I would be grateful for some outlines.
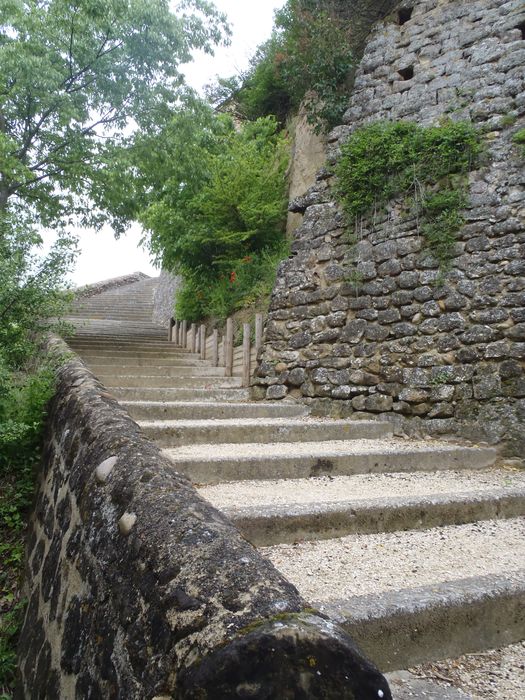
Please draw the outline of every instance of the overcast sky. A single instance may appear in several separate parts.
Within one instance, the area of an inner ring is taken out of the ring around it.
[[[216,75],[227,77],[245,68],[258,45],[269,38],[273,24],[274,11],[283,5],[285,0],[215,0],[215,5],[228,15],[233,33],[230,47],[217,48],[215,56],[197,55],[194,63],[189,65],[185,71],[189,84],[198,89],[211,82]],[[130,232],[117,241],[109,228],[98,233],[86,230],[78,231],[82,253],[77,260],[76,267],[70,278],[74,286],[78,286],[138,271],[154,276],[159,273],[150,264],[148,254],[138,246],[142,233],[139,226],[135,224]]]

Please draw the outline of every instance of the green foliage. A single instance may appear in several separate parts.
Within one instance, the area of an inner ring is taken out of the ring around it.
[[[0,14],[0,210],[10,198],[27,204],[38,213],[40,223],[47,226],[59,218],[80,212],[89,220],[94,209],[81,198],[91,194],[93,183],[105,176],[99,163],[113,163],[121,154],[122,134],[133,120],[141,130],[154,130],[168,112],[166,105],[176,101],[182,81],[177,65],[191,60],[191,51],[199,48],[209,52],[226,31],[223,16],[206,0],[182,0],[171,13],[167,0],[85,0],[77,4],[63,0],[49,0],[45,2],[3,2]]]
[[[46,257],[39,256],[39,248],[42,242],[40,235],[32,228],[17,222],[14,216],[0,212],[0,354],[11,368],[16,368],[24,365],[34,350],[33,335],[36,329],[43,331],[56,324],[56,318],[65,311],[71,298],[70,294],[61,287],[65,275],[72,265],[76,252],[76,239],[62,233]]]
[[[33,494],[36,468],[40,458],[40,445],[46,406],[54,391],[54,368],[49,362],[25,372],[14,372],[9,370],[4,358],[0,355],[0,556],[2,563],[0,574],[0,609],[2,613],[0,624],[0,689],[7,693],[15,678],[17,636],[22,623],[25,604],[20,592],[20,583],[23,569],[25,525]]]
[[[518,145],[521,149],[521,153],[525,158],[525,128],[523,128],[516,132],[513,137],[513,142]]]
[[[202,103],[194,102],[174,116],[173,122],[164,134],[162,155],[157,159],[154,174],[150,172],[149,161],[145,161],[141,171],[152,182],[157,178],[150,204],[139,216],[150,233],[149,245],[152,252],[165,268],[174,270],[184,277],[185,285],[178,298],[180,317],[195,320],[212,310],[220,317],[239,302],[228,286],[232,272],[241,277],[252,267],[247,261],[256,261],[261,270],[266,266],[266,258],[282,247],[286,217],[286,182],[285,173],[288,161],[287,145],[273,118],[263,118],[236,129],[229,117],[215,114]],[[251,287],[256,286],[255,273],[251,273]],[[235,289],[245,289],[244,282]]]
[[[274,115],[282,126],[292,108],[297,108],[303,100],[310,120],[319,132],[339,123],[347,105],[347,82],[353,63],[350,41],[350,23],[337,3],[314,0],[288,0],[284,7],[276,13],[276,26],[271,39],[260,46],[252,60],[249,70],[243,75],[219,81],[219,86],[209,92],[209,96],[215,103],[230,108],[233,103],[241,118],[254,119],[269,115]]]
[[[63,234],[46,258],[37,255],[41,236],[6,211],[0,211],[0,558],[2,562],[0,574],[0,694],[5,691],[6,697],[14,678],[16,638],[22,618],[24,605],[20,595],[26,517],[33,490],[35,468],[40,458],[40,444],[46,404],[53,392],[54,380],[53,365],[48,363],[37,365],[34,359],[41,333],[57,325],[55,319],[67,307],[69,295],[61,289],[63,279],[74,257],[74,242]]]
[[[465,122],[446,122],[439,126],[421,127],[411,122],[377,122],[355,131],[343,147],[341,158],[337,167],[338,194],[350,223],[383,207],[394,197],[402,196],[407,198],[412,210],[419,219],[421,232],[443,269],[447,266],[455,239],[455,234],[464,222],[459,211],[466,205],[465,176],[475,165],[480,152],[479,138],[473,126]]]
[[[237,311],[248,308],[256,308],[259,303],[269,297],[274,285],[276,273],[279,263],[289,255],[289,243],[283,238],[279,246],[238,260],[228,261],[228,271],[207,281],[199,275],[189,275],[185,278],[181,290],[177,292],[176,317],[194,321],[207,317],[223,320]]]

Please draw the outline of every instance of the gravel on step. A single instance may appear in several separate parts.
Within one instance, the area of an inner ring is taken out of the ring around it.
[[[405,440],[393,438],[384,439],[358,439],[316,442],[276,443],[245,443],[241,445],[233,443],[199,444],[182,446],[170,451],[169,455],[172,460],[176,462],[194,458],[207,459],[214,461],[229,458],[249,457],[253,458],[266,457],[276,457],[288,455],[301,456],[309,456],[316,455],[322,448],[324,456],[371,453],[380,449],[382,453],[412,453],[418,451],[427,452],[432,449],[448,452],[453,452],[458,449],[457,445],[442,442]],[[255,420],[253,424],[255,435],[257,424],[261,421]]]
[[[459,658],[424,664],[410,669],[415,676],[431,680],[443,687],[454,687],[468,694],[474,700],[514,700],[525,697],[525,641],[498,649],[465,655]]]
[[[515,571],[523,568],[525,560],[525,517],[499,521],[483,521],[472,524],[434,528],[430,530],[400,532],[366,535],[352,535],[336,539],[264,547],[260,550],[299,590],[306,599],[315,602],[324,602],[342,600],[357,596],[433,584],[442,581],[451,581],[475,576]]]
[[[372,498],[387,498],[456,493],[489,492],[496,489],[525,486],[525,470],[490,469],[482,472],[476,470],[410,473],[360,474],[352,476],[320,477],[284,480],[231,482],[199,488],[200,493],[216,507],[234,510],[236,506],[244,507],[249,506],[304,505],[311,504],[344,502],[352,500],[366,500]]]

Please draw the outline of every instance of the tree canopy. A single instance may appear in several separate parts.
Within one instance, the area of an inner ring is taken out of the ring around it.
[[[102,178],[103,165],[111,162],[125,132],[136,126],[145,131],[154,131],[175,102],[183,82],[178,66],[190,60],[193,49],[208,51],[228,33],[224,18],[207,0],[180,0],[172,12],[167,0],[5,0],[0,7],[0,211],[21,204],[35,212],[40,224],[49,225],[68,214],[82,212],[88,220],[93,207],[86,202],[98,178]]]

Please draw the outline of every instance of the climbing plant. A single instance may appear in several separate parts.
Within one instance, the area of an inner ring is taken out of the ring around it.
[[[351,226],[355,221],[384,209],[389,201],[396,197],[404,197],[409,212],[415,215],[419,223],[419,229],[438,261],[442,272],[446,270],[450,261],[456,234],[463,222],[461,211],[467,204],[467,173],[476,166],[481,150],[478,133],[470,123],[447,121],[438,126],[423,127],[411,122],[401,121],[396,122],[380,121],[366,126],[354,132],[342,148],[342,154],[336,169],[338,180],[337,193]]]

